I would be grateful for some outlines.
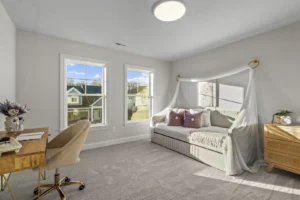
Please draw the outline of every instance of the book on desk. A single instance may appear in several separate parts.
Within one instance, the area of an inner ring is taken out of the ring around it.
[[[15,140],[19,141],[32,140],[41,139],[44,134],[44,132],[36,132],[34,133],[29,133],[21,134],[15,138],[17,139]]]

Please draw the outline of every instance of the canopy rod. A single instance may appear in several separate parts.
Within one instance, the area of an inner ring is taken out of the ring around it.
[[[248,65],[250,67],[253,69],[257,68],[260,64],[261,63],[257,60],[255,59],[251,61],[250,61]],[[182,77],[179,75],[176,76],[176,81],[180,81],[178,80]],[[251,66],[251,64],[255,64],[255,66]]]

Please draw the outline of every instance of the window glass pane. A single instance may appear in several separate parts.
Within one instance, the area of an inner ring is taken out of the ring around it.
[[[78,79],[85,79],[85,65],[79,64],[75,64],[71,62],[69,62],[66,64],[67,68],[67,78]]]
[[[103,68],[98,66],[86,66],[86,71],[87,79],[86,84],[87,82],[87,89],[86,93],[89,94],[102,94],[102,90]]]
[[[149,78],[149,73],[140,72],[138,71],[128,70],[127,75],[127,90],[128,94],[132,94],[145,95],[149,96],[149,82],[150,76]]]
[[[76,96],[68,95],[68,126],[69,126],[75,123],[80,120],[84,120],[88,119],[92,124],[103,123],[102,118],[102,99],[104,98],[97,96]],[[74,102],[79,102],[78,104]]]
[[[148,96],[129,96],[127,101],[128,117],[128,121],[136,121],[149,119],[149,100]]]
[[[241,108],[244,101],[244,89],[243,87],[230,85],[224,84],[219,84],[219,107],[223,109],[228,110],[239,111]]]
[[[102,85],[103,67],[99,66],[95,66],[82,64],[72,63],[70,60],[67,64],[67,92],[68,90],[72,89],[72,85],[76,90],[77,88],[77,93],[86,94],[102,94]]]
[[[211,81],[213,82],[199,82],[198,85],[198,106],[203,107],[211,107],[216,106],[216,85],[215,81]]]

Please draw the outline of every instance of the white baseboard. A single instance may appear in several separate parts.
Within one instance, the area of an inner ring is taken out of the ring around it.
[[[119,144],[130,142],[146,139],[150,139],[150,134],[143,134],[143,135],[127,137],[128,138],[123,138],[110,140],[104,141],[93,143],[85,144],[83,148],[83,150],[88,150],[102,147],[114,145]]]

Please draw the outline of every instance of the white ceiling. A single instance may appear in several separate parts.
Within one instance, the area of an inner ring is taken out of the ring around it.
[[[168,61],[173,61],[226,44],[263,32],[271,30],[300,20],[300,0],[185,0],[187,7],[187,14],[181,19],[174,22],[162,22],[157,20],[152,14],[151,9],[156,0],[1,0],[8,13],[18,28],[57,37],[124,51]],[[115,45],[116,41],[127,45],[126,47],[122,47]]]

